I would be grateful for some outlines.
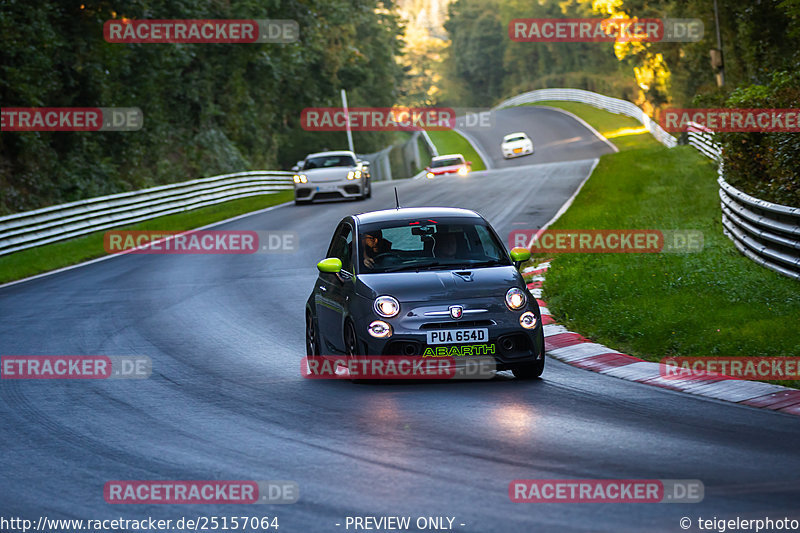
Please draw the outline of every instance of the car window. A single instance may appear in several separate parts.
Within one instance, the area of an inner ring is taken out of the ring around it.
[[[335,233],[331,243],[326,257],[335,257],[341,260],[343,269],[353,273],[352,251],[353,249],[353,231],[349,224],[344,223],[339,227]]]
[[[361,264],[365,273],[383,273],[406,270],[427,269],[468,268],[472,265],[492,266],[510,264],[504,247],[481,219],[447,218],[449,219],[393,221],[381,224],[369,224],[360,229],[361,235],[380,233],[380,244],[374,244],[374,250],[364,249],[365,259]],[[374,261],[365,261],[368,256]]]
[[[454,165],[459,165],[464,163],[464,160],[461,158],[451,158],[445,159],[440,160],[432,161],[430,167],[432,168],[436,168]]]
[[[350,155],[332,155],[330,156],[321,156],[307,159],[303,168],[303,170],[307,170],[319,168],[348,167],[355,166],[355,160]]]
[[[513,136],[515,137],[507,138],[505,142],[512,142],[524,140],[527,138],[523,136]]]

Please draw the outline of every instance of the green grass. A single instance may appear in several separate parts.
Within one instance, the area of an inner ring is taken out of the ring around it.
[[[629,117],[608,112],[589,105],[575,102],[565,102],[544,101],[525,105],[538,105],[558,108],[572,113],[580,117],[612,142],[620,151],[661,146],[639,122]]]
[[[666,356],[800,356],[800,283],[758,266],[738,252],[722,231],[715,165],[687,145],[668,150],[648,136],[634,135],[625,137],[620,153],[605,155],[569,210],[553,225],[551,229],[695,229],[704,232],[704,251],[688,254],[550,254],[554,260],[545,280],[545,299],[556,320],[587,337],[611,348],[655,362]],[[615,131],[626,126],[626,118],[592,108],[590,113],[571,103],[564,105],[601,131]],[[782,383],[800,387],[800,381]]]
[[[0,257],[0,284],[75,264],[105,255],[103,242],[104,230],[82,237],[24,250]],[[182,231],[203,226],[242,214],[293,200],[293,191],[289,190],[271,194],[244,198],[177,214],[157,218],[126,227],[114,228],[120,230]]]
[[[463,155],[466,161],[472,161],[472,171],[486,170],[485,164],[473,147],[463,136],[456,132],[451,130],[444,130],[442,131],[429,131],[428,134],[440,155],[455,154],[459,153]]]

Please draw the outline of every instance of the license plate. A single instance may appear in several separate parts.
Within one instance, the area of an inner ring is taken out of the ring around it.
[[[317,186],[316,189],[316,191],[333,191],[337,190],[337,187],[335,186]]]
[[[515,153],[520,153],[522,152],[522,148],[516,148],[512,151]]]
[[[464,329],[432,330],[427,332],[427,344],[431,345],[444,344],[481,343],[488,343],[488,328],[466,328]]]

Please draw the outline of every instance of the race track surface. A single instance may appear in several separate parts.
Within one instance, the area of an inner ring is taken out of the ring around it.
[[[504,237],[511,229],[536,228],[548,221],[588,174],[596,158],[611,149],[566,115],[531,107],[509,113],[497,130],[475,135],[488,153],[499,154],[498,136],[521,129],[531,134],[538,154],[510,162],[495,161],[497,169],[460,177],[378,184],[371,200],[281,207],[220,225],[216,229],[283,230],[299,234],[299,252],[267,255],[126,255],[0,289],[0,352],[4,355],[148,355],[154,363],[150,380],[0,381],[0,507],[4,516],[68,518],[219,516],[279,516],[281,532],[342,532],[347,515],[454,516],[456,532],[680,531],[679,518],[797,516],[800,497],[800,422],[792,416],[709,400],[604,376],[549,360],[542,379],[523,383],[504,373],[491,381],[357,385],[344,381],[304,380],[298,363],[304,354],[303,309],[336,222],[348,213],[394,207],[394,185],[404,206],[457,206],[479,210]],[[108,505],[102,498],[106,481],[148,479],[297,480],[301,501],[287,506]],[[705,485],[705,500],[698,504],[511,504],[508,482],[522,478],[700,479]]]

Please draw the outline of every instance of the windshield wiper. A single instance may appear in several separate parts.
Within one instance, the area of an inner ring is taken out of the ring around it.
[[[497,259],[493,259],[491,260],[471,263],[464,266],[464,269],[485,267],[496,266],[507,266],[507,264]]]
[[[432,261],[434,262],[417,263],[409,264],[383,270],[384,273],[396,272],[403,271],[424,269],[432,267],[440,266],[442,264],[438,261]]]

